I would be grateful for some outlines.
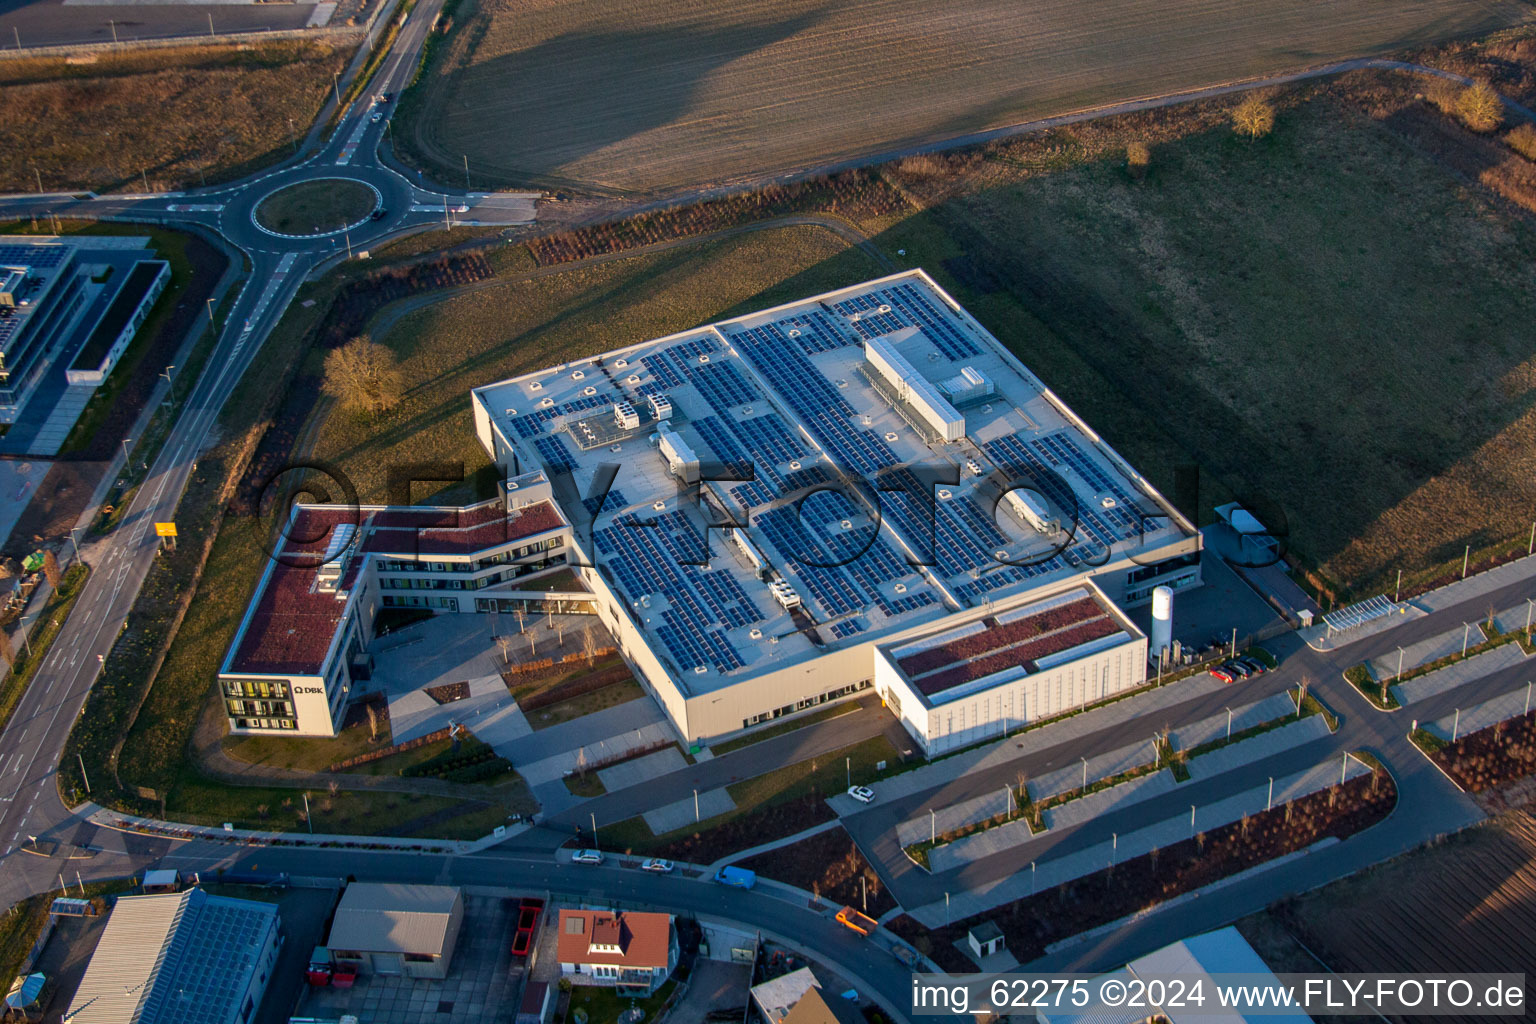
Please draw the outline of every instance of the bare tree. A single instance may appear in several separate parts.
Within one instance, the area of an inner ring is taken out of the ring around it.
[[[594,663],[598,644],[595,630],[588,624],[583,628],[581,636],[582,649],[588,663],[589,667]]]
[[[51,549],[45,551],[42,566],[44,575],[51,587],[57,591],[62,581],[62,573],[55,553]]]
[[[1474,131],[1486,133],[1495,130],[1503,122],[1503,105],[1501,97],[1487,82],[1477,82],[1463,90],[1458,96],[1456,102],[1456,113],[1466,125]]]
[[[404,391],[404,375],[391,351],[361,335],[330,352],[325,356],[323,392],[337,399],[343,408],[371,414],[388,410],[398,403]]]
[[[1241,135],[1253,139],[1266,135],[1273,130],[1275,122],[1275,110],[1269,102],[1256,95],[1249,95],[1233,110],[1232,117],[1235,129]]]
[[[378,738],[378,728],[379,724],[377,707],[374,703],[370,702],[365,705],[369,725],[370,735],[370,742],[377,742]]]
[[[499,635],[495,639],[497,645],[503,656],[505,666],[510,664],[510,652],[514,644],[514,638],[510,635]]]

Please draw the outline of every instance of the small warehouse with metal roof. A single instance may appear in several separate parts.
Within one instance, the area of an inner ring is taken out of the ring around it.
[[[380,884],[355,882],[348,885],[337,908],[327,942],[335,963],[356,965],[360,972],[432,979],[447,977],[465,911],[462,896],[458,887],[410,884]]]
[[[253,1020],[275,966],[279,945],[279,917],[275,905],[212,895],[197,887],[178,893],[118,898],[64,1019],[76,1024],[248,1024]]]

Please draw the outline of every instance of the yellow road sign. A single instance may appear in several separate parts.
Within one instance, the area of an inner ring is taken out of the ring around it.
[[[157,537],[169,537],[173,538],[177,536],[177,529],[174,522],[158,522],[154,524]]]

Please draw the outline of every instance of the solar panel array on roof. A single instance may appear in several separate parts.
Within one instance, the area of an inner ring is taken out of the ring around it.
[[[935,306],[921,290],[908,282],[861,295],[833,304],[833,308],[851,318],[856,315],[859,319],[848,322],[866,339],[884,336],[912,326],[919,327],[932,343],[948,358],[958,361],[979,354],[976,345],[955,327],[949,317]]]
[[[756,387],[744,377],[736,365],[726,362],[715,362],[707,364],[689,366],[689,379],[715,410],[723,412],[728,408],[761,400],[761,394]]]
[[[30,244],[15,244],[5,243],[0,245],[0,266],[26,267],[36,270],[54,269],[64,262],[70,251],[70,246],[46,243]]]
[[[534,438],[535,446],[551,475],[562,473],[575,467],[578,463],[563,438],[557,435],[547,435]]]
[[[653,519],[642,520],[631,512],[620,517],[616,525],[595,531],[594,542],[602,558],[599,563],[609,571],[632,603],[649,594],[662,594],[671,606],[660,615],[664,624],[655,630],[679,668],[686,671],[711,663],[721,674],[743,666],[743,660],[722,631],[761,622],[763,617],[751,598],[742,590],[728,570],[706,570],[692,562],[708,554],[693,550],[699,545],[698,533],[684,513],[674,511]]]

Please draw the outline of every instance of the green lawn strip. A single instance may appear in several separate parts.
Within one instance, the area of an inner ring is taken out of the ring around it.
[[[607,986],[587,985],[570,985],[570,999],[567,1019],[574,1019],[575,1010],[585,1011],[588,1024],[617,1024],[621,1014],[633,1007],[642,1011],[639,1021],[650,1021],[671,996],[677,985],[676,979],[669,979],[647,998],[639,999],[619,995],[615,989]]]
[[[590,798],[603,795],[608,792],[605,785],[594,770],[565,776],[563,780],[568,790],[574,795],[584,798]]]
[[[534,809],[525,788],[478,792],[476,800],[367,789],[330,792],[326,786],[299,788],[226,785],[208,778],[189,766],[182,769],[174,783],[164,816],[169,820],[207,826],[230,822],[237,828],[296,833],[308,833],[310,824],[304,819],[304,795],[307,791],[315,833],[455,839],[474,839],[488,834],[496,824],[503,824],[508,815]]]
[[[1381,710],[1394,710],[1401,706],[1388,685],[1378,682],[1373,678],[1367,665],[1361,663],[1350,667],[1344,673],[1345,680],[1359,692],[1375,707]]]
[[[91,572],[83,562],[76,562],[63,574],[59,590],[51,593],[42,611],[34,622],[28,645],[12,639],[14,661],[4,679],[0,681],[0,732],[4,729],[66,620]]]
[[[829,719],[858,711],[857,702],[849,701],[824,707],[809,714],[753,731],[722,742],[710,745],[710,750],[717,756]]]
[[[1422,726],[1413,730],[1410,735],[1412,742],[1425,754],[1432,757],[1449,746],[1449,742],[1430,732]]]
[[[382,721],[378,741],[371,739],[366,719],[348,722],[335,738],[308,738],[258,734],[225,736],[222,742],[223,753],[235,760],[285,769],[318,772],[326,772],[331,765],[390,745],[389,731]],[[383,763],[387,758],[352,769],[358,771]]]
[[[846,790],[850,764],[853,784],[870,784],[893,773],[879,773],[874,766],[883,759],[888,765],[897,761],[897,752],[883,735],[803,761],[783,766],[765,774],[726,786],[736,808],[697,824],[693,823],[659,836],[653,834],[642,817],[638,816],[608,825],[599,823],[599,838],[604,849],[626,849],[640,855],[696,833],[704,833],[787,802],[815,794],[830,796]],[[758,842],[766,842],[776,837],[764,833]]]

